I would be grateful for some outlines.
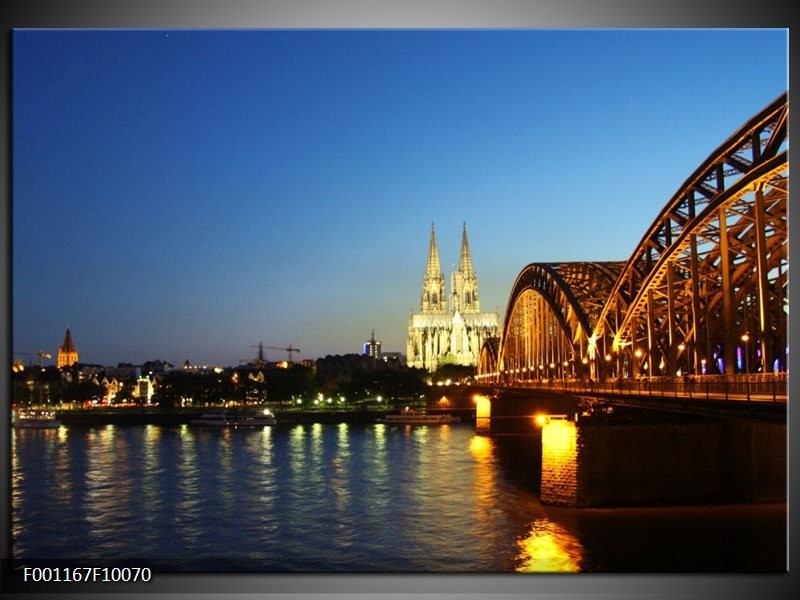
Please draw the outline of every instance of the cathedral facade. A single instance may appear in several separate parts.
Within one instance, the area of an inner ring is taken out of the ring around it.
[[[420,312],[410,315],[408,331],[407,354],[408,365],[433,371],[445,364],[476,365],[485,339],[499,336],[499,316],[495,313],[481,313],[477,276],[473,268],[465,224],[463,225],[460,259],[450,278],[450,291],[448,295],[440,263],[435,231],[432,223],[426,271],[423,279]]]

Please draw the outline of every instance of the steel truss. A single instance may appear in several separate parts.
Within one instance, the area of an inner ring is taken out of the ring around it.
[[[481,358],[479,376],[501,373],[508,379],[583,376],[595,377],[658,376],[781,372],[786,370],[788,265],[787,240],[788,162],[787,95],[781,96],[742,126],[701,164],[666,204],[626,263],[531,263],[520,272],[510,294],[499,348]]]

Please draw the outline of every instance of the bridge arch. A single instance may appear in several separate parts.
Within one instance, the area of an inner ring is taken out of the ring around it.
[[[541,379],[555,377],[573,377],[592,369],[585,352],[593,323],[625,263],[619,262],[586,262],[582,263],[531,263],[520,272],[512,289],[505,314],[502,336],[498,351],[497,374],[507,379]]]
[[[611,348],[613,368],[619,373],[663,375],[722,373],[786,370],[786,304],[788,281],[787,238],[788,163],[787,98],[785,93],[752,118],[713,152],[683,184],[650,226],[625,266],[600,315],[590,340],[593,347],[600,341]],[[590,346],[589,353],[600,354]]]
[[[523,268],[511,289],[497,353],[480,362],[479,375],[509,380],[555,377],[614,377],[786,371],[788,263],[787,243],[788,165],[788,96],[784,93],[738,129],[704,161],[669,200],[644,235],[627,262],[532,263]]]
[[[498,358],[500,339],[499,337],[492,337],[484,340],[479,356],[476,372],[476,379],[480,382],[484,382],[491,381],[497,371],[498,365]]]

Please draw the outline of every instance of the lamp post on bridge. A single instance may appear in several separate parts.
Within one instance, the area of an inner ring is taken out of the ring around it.
[[[745,333],[740,337],[744,344],[745,373],[746,385],[747,401],[750,402],[750,391],[749,368],[749,360],[748,343],[750,338],[748,333]]]
[[[745,374],[749,374],[749,356],[748,349],[749,335],[750,334],[746,333],[741,336],[741,340],[744,342]]]
[[[637,378],[641,375],[641,359],[643,355],[643,352],[641,348],[636,348],[634,351],[634,358],[635,356],[634,365],[634,377]]]

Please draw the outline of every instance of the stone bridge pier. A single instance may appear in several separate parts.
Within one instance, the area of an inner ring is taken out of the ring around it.
[[[662,420],[617,422],[591,419],[549,419],[541,428],[541,476],[540,497],[541,503],[574,507],[730,502],[764,502],[785,501],[787,494],[786,424],[728,419],[667,418]]]
[[[472,395],[476,433],[491,436],[527,436],[528,442],[519,449],[537,458],[541,454],[539,478],[541,503],[577,507],[735,502],[784,502],[787,497],[787,449],[786,422],[743,418],[684,414],[620,407],[616,411],[585,416],[577,397],[547,392],[505,390],[492,395],[478,391]]]

